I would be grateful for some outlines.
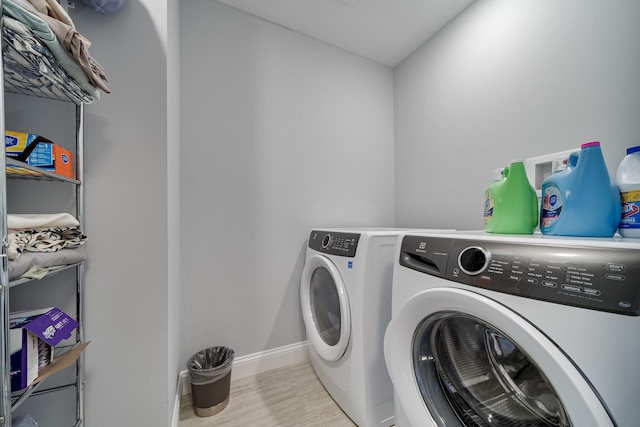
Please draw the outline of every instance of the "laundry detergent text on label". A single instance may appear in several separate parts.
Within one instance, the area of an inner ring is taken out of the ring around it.
[[[640,228],[640,190],[635,190],[633,191],[625,191],[621,192],[622,212],[622,216],[619,228]]]
[[[484,215],[483,213],[484,218],[484,222],[485,226],[489,223],[492,218],[494,209],[494,200],[493,195],[491,192],[487,191],[485,194]]]
[[[562,211],[563,199],[560,190],[555,186],[551,185],[545,189],[543,197],[542,209],[540,225],[542,227],[551,227],[558,219]]]

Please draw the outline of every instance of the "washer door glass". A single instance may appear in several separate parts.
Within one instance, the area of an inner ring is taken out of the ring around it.
[[[351,325],[350,320],[350,306],[345,286],[339,271],[331,261],[323,256],[317,255],[308,259],[302,274],[301,285],[301,294],[302,312],[309,342],[320,356],[327,361],[335,361],[340,359],[345,352],[349,342]]]
[[[559,397],[543,373],[515,342],[495,327],[467,314],[453,312],[437,313],[425,319],[415,332],[413,346],[413,362],[417,382],[425,402],[436,419],[456,420],[465,427],[477,426],[533,427],[540,426],[572,426]]]
[[[341,313],[339,292],[333,279],[329,271],[322,267],[317,267],[312,274],[310,284],[310,305],[315,322],[316,331],[325,343],[330,346],[334,346],[339,342],[341,331]]]

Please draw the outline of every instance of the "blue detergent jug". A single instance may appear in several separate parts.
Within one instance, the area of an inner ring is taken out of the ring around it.
[[[540,230],[544,234],[567,236],[598,237],[611,237],[616,232],[621,216],[621,206],[619,189],[609,174],[601,151],[600,142],[590,142],[581,145],[581,150],[570,155],[566,169],[551,175],[542,182],[542,197],[540,215]]]

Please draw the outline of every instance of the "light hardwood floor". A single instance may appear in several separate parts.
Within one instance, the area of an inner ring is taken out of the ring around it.
[[[355,425],[341,410],[326,391],[314,373],[311,366],[308,362],[278,369],[235,381],[232,376],[229,404],[222,412],[210,417],[198,417],[193,412],[191,404],[191,395],[182,396],[179,427],[209,427],[220,426],[241,427],[245,426],[260,427],[323,427],[327,426],[338,427],[351,427]]]

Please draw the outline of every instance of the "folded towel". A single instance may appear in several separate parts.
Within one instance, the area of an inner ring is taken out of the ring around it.
[[[75,27],[71,19],[67,13],[61,5],[55,0],[27,0],[41,13],[47,15],[56,19],[74,28]]]
[[[110,89],[106,85],[106,76],[102,67],[89,54],[88,49],[91,43],[73,28],[56,19],[41,13],[30,3],[26,0],[3,0],[3,12],[26,24],[34,33],[39,38],[51,49],[51,44],[57,44],[65,54],[71,55],[76,64],[81,68],[92,85],[106,93],[110,93]],[[56,49],[51,50],[64,67],[63,61],[56,56]],[[56,43],[46,43],[54,41]]]
[[[81,69],[77,66],[78,70],[86,81],[83,87],[74,78],[60,63],[41,40],[37,38],[25,24],[6,15],[2,15],[2,48],[5,88],[12,92],[23,93],[32,93],[40,97],[69,100],[77,104],[90,103],[99,98],[99,90],[91,85]]]
[[[82,245],[86,242],[87,238],[78,228],[62,228],[52,227],[50,228],[42,228],[27,230],[23,230],[8,233],[7,238],[7,255],[9,260],[16,260],[24,251],[37,252],[55,252],[65,248],[74,248]]]
[[[18,259],[9,261],[8,264],[9,279],[12,280],[22,276],[31,269],[39,267],[46,268],[53,266],[72,264],[86,260],[87,256],[86,245],[83,245],[76,248],[65,248],[55,252],[23,252]]]
[[[56,227],[78,227],[80,224],[78,220],[69,213],[56,213],[52,214],[7,214],[7,229],[30,229]]]

